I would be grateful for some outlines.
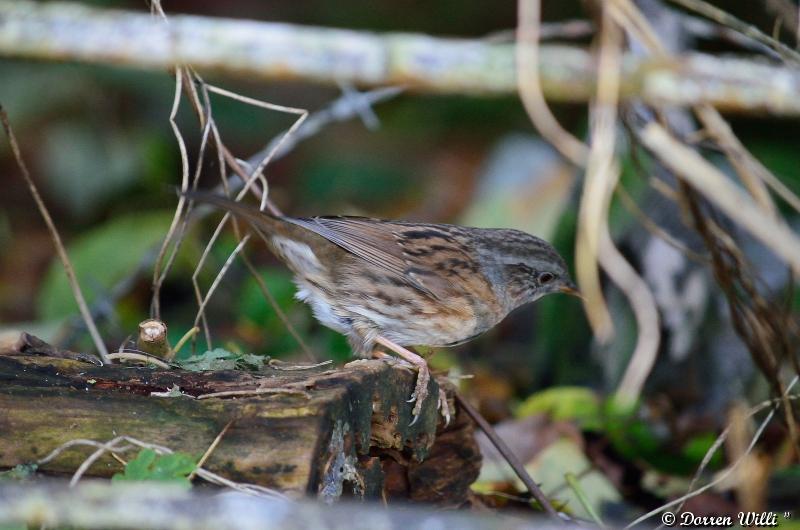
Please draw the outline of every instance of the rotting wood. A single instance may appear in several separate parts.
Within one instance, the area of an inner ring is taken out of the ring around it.
[[[457,411],[451,424],[445,429],[433,399],[426,402],[419,421],[410,427],[412,404],[405,402],[413,389],[415,373],[402,366],[374,360],[357,360],[335,370],[287,371],[266,367],[258,372],[229,371],[197,372],[119,366],[95,366],[78,360],[0,351],[0,468],[36,461],[67,441],[85,437],[103,442],[122,434],[200,456],[229,420],[234,422],[204,467],[233,480],[258,484],[296,495],[316,495],[330,502],[342,496],[402,498],[454,506],[465,501],[470,483],[477,478],[481,459],[468,418]],[[88,455],[91,449],[74,447],[40,468],[41,472],[72,473]],[[194,399],[190,398],[218,391],[272,389],[269,394],[232,398]],[[102,457],[90,470],[89,475],[108,477],[122,468],[112,457]],[[153,397],[150,393],[167,391],[177,386],[187,397]],[[432,381],[431,395],[437,395],[436,382]],[[451,400],[453,388],[443,382]]]

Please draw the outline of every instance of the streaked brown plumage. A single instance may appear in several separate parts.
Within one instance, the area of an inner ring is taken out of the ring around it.
[[[315,316],[321,323],[347,336],[357,355],[370,355],[378,344],[388,348],[419,367],[417,387],[411,399],[418,398],[414,411],[415,418],[427,393],[428,371],[424,360],[404,346],[451,346],[465,342],[483,333],[498,323],[513,309],[553,292],[576,293],[564,261],[551,245],[539,238],[517,230],[472,228],[453,225],[404,222],[352,217],[319,217],[307,218],[275,217],[249,206],[213,194],[193,193],[187,196],[194,200],[213,204],[247,221],[294,273],[298,290],[297,297],[311,305]]]

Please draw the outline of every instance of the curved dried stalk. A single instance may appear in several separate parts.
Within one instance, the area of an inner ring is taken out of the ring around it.
[[[272,205],[267,200],[268,185],[262,172],[287,139],[292,135],[308,116],[308,112],[304,109],[282,106],[269,103],[239,95],[215,86],[203,84],[205,90],[249,104],[262,108],[299,115],[298,119],[291,126],[272,147],[270,151],[253,171],[248,175],[243,174],[238,162],[227,150],[222,142],[221,137],[215,123],[209,119],[210,125],[217,149],[235,172],[240,173],[244,184],[236,198],[239,199],[250,190],[256,180],[261,180],[262,184],[261,197],[261,209]],[[198,303],[198,309],[195,320],[195,326],[202,321],[208,349],[212,347],[210,331],[205,320],[205,308],[212,293],[219,283],[248,236],[237,245],[237,249],[228,258],[223,268],[218,274],[208,292],[203,296],[199,287],[198,278],[213,245],[230,217],[230,213],[226,213],[218,224],[204,249],[192,275],[192,281]],[[224,175],[225,167],[221,166],[221,170]],[[223,175],[223,185],[227,184]],[[274,215],[281,212],[274,211]]]
[[[800,274],[800,238],[781,220],[770,215],[761,208],[743,191],[732,182],[719,170],[693,150],[685,146],[672,136],[661,126],[652,121],[641,132],[641,140],[670,170],[684,178],[691,186],[698,190],[709,200],[789,264],[795,274]]]
[[[582,167],[587,163],[588,148],[560,125],[551,112],[542,92],[539,75],[539,62],[540,0],[518,0],[518,21],[516,51],[517,82],[519,95],[532,122],[542,136],[546,139],[565,157],[577,166]]]
[[[599,76],[596,102],[591,109],[591,144],[583,189],[581,195],[576,251],[576,276],[583,295],[587,316],[597,339],[601,342],[608,342],[613,337],[614,327],[603,295],[598,266],[600,234],[608,230],[608,211],[613,190],[618,181],[619,173],[615,158],[617,106],[618,98],[621,37],[619,30],[609,16],[607,4],[603,9],[603,18],[598,65]]]
[[[70,481],[70,487],[74,487],[80,479],[94,462],[106,453],[115,454],[137,448],[143,448],[150,449],[160,455],[174,453],[171,449],[161,445],[145,442],[129,436],[118,436],[104,443],[86,439],[77,439],[68,441],[55,449],[45,457],[36,463],[40,465],[47,463],[55,458],[67,449],[78,446],[86,446],[97,448],[78,468]],[[235,482],[210,471],[198,465],[194,472],[195,475],[213,484],[227,487],[251,495],[267,498],[289,500],[287,496],[277,491],[259,485]]]
[[[160,291],[163,281],[161,270],[162,262],[182,216],[186,199],[181,195],[168,231],[160,248],[155,261],[152,284],[153,294],[151,302],[151,317],[160,320]],[[188,189],[189,175],[189,166],[187,149],[183,137],[175,120],[179,108],[185,72],[184,67],[177,67],[175,71],[175,88],[173,102],[169,118],[170,125],[179,147],[181,163],[181,191],[185,193]]]

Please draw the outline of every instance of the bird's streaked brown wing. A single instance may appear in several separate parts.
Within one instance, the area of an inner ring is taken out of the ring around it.
[[[286,220],[310,230],[358,257],[390,273],[411,285],[437,298],[445,297],[452,288],[451,282],[443,275],[431,269],[431,263],[426,263],[415,242],[423,245],[438,235],[444,237],[450,237],[441,231],[412,229],[409,225],[360,217],[316,217],[312,218],[287,218]],[[413,238],[414,233],[428,234],[428,238]]]

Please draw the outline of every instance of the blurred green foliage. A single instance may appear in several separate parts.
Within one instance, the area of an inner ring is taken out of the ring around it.
[[[165,211],[153,211],[117,217],[82,235],[69,244],[67,251],[87,302],[90,306],[109,294],[118,282],[128,277],[145,262],[149,264],[148,256],[155,257],[154,251],[164,238],[174,213]],[[42,320],[55,320],[75,314],[77,307],[61,262],[55,258],[48,270],[37,298],[38,313]]]
[[[517,408],[515,415],[520,418],[538,414],[547,414],[555,421],[574,421],[584,429],[591,430],[597,430],[601,428],[600,401],[596,393],[586,387],[559,386],[537,392],[527,397]]]
[[[658,423],[647,419],[640,404],[623,404],[613,397],[602,399],[596,392],[584,387],[558,386],[533,393],[517,406],[514,416],[521,418],[543,413],[555,421],[572,421],[586,431],[592,431],[607,437],[616,451],[627,459],[634,461],[643,461],[653,468],[665,472],[681,475],[689,474],[695,471],[717,438],[716,434],[711,432],[702,433],[692,437],[676,447],[667,429],[659,427]],[[717,469],[722,463],[724,455],[718,450],[710,459],[709,469]]]

